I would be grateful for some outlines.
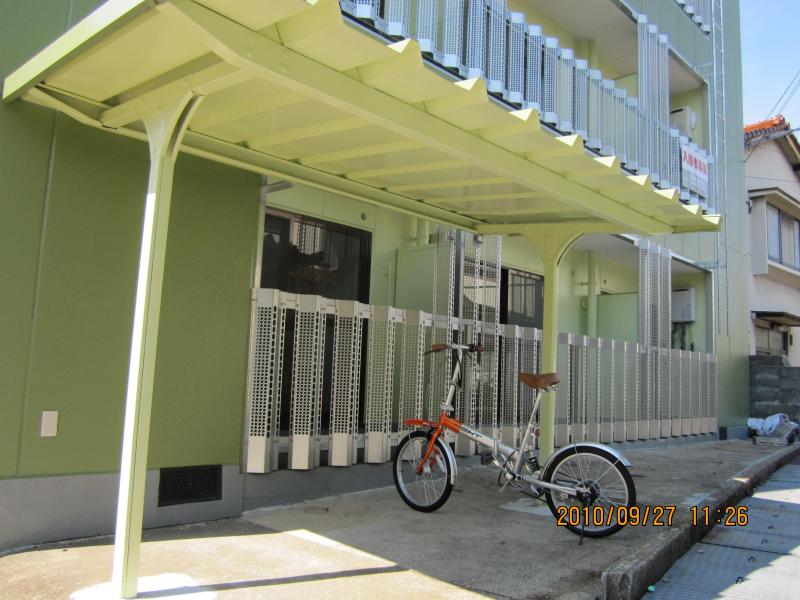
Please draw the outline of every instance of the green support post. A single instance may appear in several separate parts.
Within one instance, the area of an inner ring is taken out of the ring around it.
[[[558,314],[559,267],[570,246],[581,237],[582,232],[575,227],[554,224],[553,226],[532,228],[526,231],[525,235],[533,244],[540,254],[544,265],[544,307],[541,355],[541,373],[557,372]],[[540,422],[541,434],[539,440],[540,459],[546,459],[551,455],[554,449],[555,417],[555,393],[545,393],[542,398],[540,410]],[[561,374],[564,379],[569,374]]]
[[[161,299],[174,167],[181,141],[193,112],[202,98],[189,93],[171,100],[143,116],[150,150],[150,169],[142,236],[135,302],[125,410],[112,580],[112,594],[115,599],[137,597],[140,544],[142,531],[150,424]]]
[[[595,252],[588,252],[588,276],[587,299],[587,334],[592,337],[598,337],[598,271],[597,258]]]

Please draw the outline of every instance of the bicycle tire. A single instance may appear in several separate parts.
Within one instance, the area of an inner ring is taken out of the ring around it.
[[[545,482],[552,483],[555,476],[566,470],[569,461],[578,461],[579,465],[582,458],[595,457],[590,460],[597,459],[607,472],[602,475],[598,481],[592,480],[588,465],[584,465],[582,481],[588,482],[590,486],[601,488],[599,481],[606,477],[608,473],[614,472],[618,474],[618,483],[624,485],[625,495],[617,505],[624,506],[625,511],[636,505],[636,492],[633,480],[628,470],[616,456],[603,449],[589,446],[575,448],[575,452],[569,452],[549,465],[543,476]],[[564,526],[572,532],[578,535],[582,534],[586,537],[599,538],[611,535],[625,527],[616,520],[608,526],[596,527],[581,527],[567,521]],[[556,519],[562,516],[559,512],[553,497],[555,493],[545,489],[545,495],[549,508]],[[581,503],[574,499],[563,502],[559,506],[568,506],[575,504],[582,507]],[[597,502],[593,501],[589,506],[602,505],[603,501]],[[571,469],[570,474],[578,472]]]
[[[397,447],[393,460],[393,473],[395,486],[402,499],[409,507],[420,512],[432,512],[440,508],[448,499],[453,489],[452,475],[454,471],[449,454],[444,447],[444,442],[441,438],[437,438],[434,452],[438,452],[429,472],[419,476],[415,471],[416,463],[412,464],[415,456],[426,451],[430,435],[422,431],[414,431],[404,438]],[[412,493],[412,486],[421,491],[425,501],[416,494]],[[435,479],[433,473],[434,469],[438,470]]]

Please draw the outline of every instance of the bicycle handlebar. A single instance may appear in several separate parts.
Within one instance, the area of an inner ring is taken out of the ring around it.
[[[473,352],[479,353],[484,352],[483,346],[479,344],[471,344],[467,345],[457,344],[449,344],[445,343],[443,344],[433,344],[430,351],[426,352],[426,354],[440,352],[447,349],[454,350],[460,350],[472,353]]]

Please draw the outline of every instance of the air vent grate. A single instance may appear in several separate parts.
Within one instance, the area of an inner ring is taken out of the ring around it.
[[[158,502],[159,507],[198,502],[204,502],[222,499],[222,465],[211,465],[209,466],[197,466],[170,468],[164,468],[160,470]]]

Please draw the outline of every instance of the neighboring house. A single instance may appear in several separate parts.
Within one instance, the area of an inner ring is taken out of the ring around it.
[[[786,357],[791,365],[800,367],[800,145],[790,124],[781,116],[745,126],[745,168],[750,220],[752,266],[752,284],[750,302],[752,321],[751,353],[755,355],[778,355]]]
[[[300,0],[108,0],[0,2],[0,72],[5,79],[0,114],[0,274],[0,551],[16,545],[113,531],[121,461],[124,484],[120,505],[153,526],[235,515],[246,509],[391,482],[388,460],[403,416],[439,406],[425,382],[435,379],[422,354],[432,334],[446,336],[458,315],[461,339],[482,335],[487,351],[479,398],[458,414],[511,438],[531,398],[515,384],[512,367],[560,371],[565,384],[543,403],[540,451],[580,440],[619,441],[717,434],[717,427],[742,427],[748,414],[748,303],[738,287],[750,269],[741,230],[745,227],[739,17],[738,2],[639,0],[450,0],[439,20],[422,18],[443,2]],[[675,288],[687,290],[673,316],[670,303]]]

